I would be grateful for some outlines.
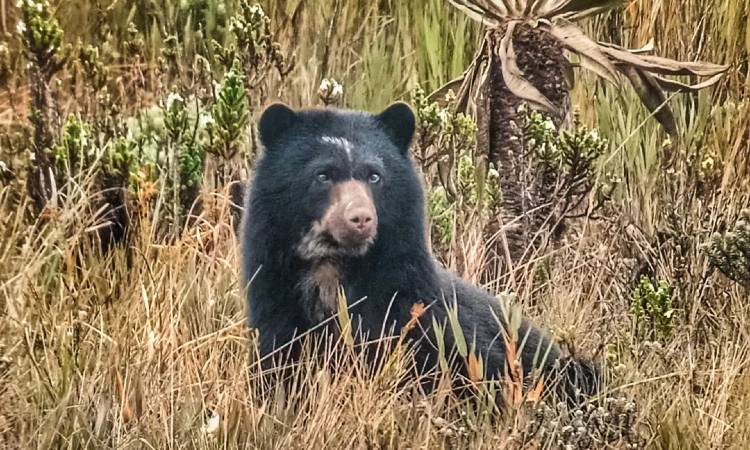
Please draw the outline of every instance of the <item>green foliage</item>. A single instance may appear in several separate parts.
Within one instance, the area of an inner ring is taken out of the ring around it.
[[[242,1],[237,12],[229,21],[229,28],[234,42],[223,44],[213,40],[213,46],[219,62],[225,67],[236,71],[238,65],[244,71],[246,87],[250,88],[267,76],[268,72],[274,67],[282,77],[286,76],[291,68],[288,61],[281,51],[280,45],[275,41],[275,37],[271,29],[271,21],[259,4],[251,4],[247,1]]]
[[[412,102],[416,112],[420,128],[422,132],[462,143],[462,149],[468,149],[475,144],[476,124],[467,114],[453,112],[453,108],[442,106],[438,103],[430,100],[422,86],[417,86],[412,93]],[[443,101],[450,106],[455,100],[455,96],[450,92]]]
[[[119,137],[100,146],[96,142],[92,126],[75,115],[70,115],[64,124],[60,143],[55,145],[52,150],[56,166],[56,175],[60,184],[75,176],[79,176],[83,171],[89,171],[93,174],[99,174],[124,180],[126,185],[129,172],[129,168],[134,161],[135,156],[133,151],[134,143],[123,137]],[[113,186],[99,186],[99,188],[107,188]]]
[[[640,280],[639,284],[632,294],[631,301],[631,312],[635,317],[638,323],[645,323],[648,328],[638,328],[639,333],[642,333],[646,337],[667,338],[672,335],[673,328],[674,314],[672,292],[671,286],[665,281],[660,281],[657,286],[647,277],[643,276]]]
[[[165,102],[163,109],[163,123],[168,141],[175,144],[179,144],[182,140],[188,128],[188,113],[184,98],[176,93],[170,93]]]
[[[71,114],[63,127],[63,133],[62,142],[55,153],[59,161],[64,161],[74,159],[82,159],[81,157],[86,156],[83,150],[89,147],[90,137],[90,131],[89,126]]]
[[[18,22],[17,30],[22,37],[26,47],[30,52],[38,57],[46,57],[53,54],[60,49],[62,43],[63,31],[58,22],[51,13],[48,1],[44,0],[20,0],[19,4],[22,15],[22,20]]]
[[[19,35],[29,63],[26,67],[30,85],[31,99],[28,117],[34,128],[33,148],[34,154],[27,168],[29,181],[27,185],[29,194],[37,211],[41,211],[54,188],[48,175],[55,165],[51,150],[53,143],[53,133],[51,128],[52,116],[50,109],[50,86],[53,75],[61,69],[63,63],[60,53],[63,35],[63,31],[58,22],[51,13],[49,3],[45,0],[21,0],[18,4],[21,14],[21,19],[17,24],[17,31]]]
[[[133,170],[137,170],[137,166],[135,165],[136,157],[134,150],[135,146],[133,142],[124,137],[118,137],[109,143],[106,149],[103,159],[103,167],[104,173],[111,177],[115,177],[120,180],[126,186],[128,186]]]
[[[201,106],[196,99],[194,110],[190,110],[185,99],[179,93],[174,92],[169,94],[162,108],[163,113],[164,137],[164,147],[167,152],[165,161],[157,167],[166,172],[167,188],[171,195],[171,205],[173,228],[175,234],[179,233],[184,215],[192,206],[198,195],[204,167],[204,143],[200,136],[205,132],[200,126],[206,121],[202,121]]]
[[[80,67],[83,76],[90,84],[93,89],[105,89],[108,79],[108,70],[103,59],[100,54],[100,49],[93,45],[85,45],[81,44],[78,49],[77,57],[75,61]]]
[[[204,153],[202,147],[198,145],[194,145],[184,144],[181,149],[179,159],[182,186],[189,188],[195,188],[199,187],[202,180],[204,164]]]
[[[558,132],[552,119],[536,111],[530,111],[527,116],[527,132],[528,136],[527,145],[547,169],[576,176],[586,177],[590,176],[595,162],[609,147],[608,139],[601,137],[597,129],[590,129],[584,125],[576,118],[571,129]]]
[[[412,94],[412,102],[416,112],[419,130],[419,140],[417,144],[423,164],[426,168],[436,162],[440,165],[441,182],[446,186],[451,195],[456,195],[455,188],[453,184],[454,171],[461,171],[452,163],[462,155],[470,155],[474,153],[477,127],[475,122],[466,114],[454,112],[452,105],[456,98],[451,92],[444,98],[445,107],[429,99],[421,87],[417,86]]]
[[[746,209],[741,212],[740,218],[732,229],[722,234],[717,233],[712,236],[706,248],[711,265],[723,273],[727,277],[744,286],[750,288],[750,209]]]
[[[610,148],[609,140],[601,136],[597,129],[592,129],[584,125],[575,116],[572,127],[568,129],[558,130],[552,119],[536,111],[526,111],[525,116],[526,148],[533,154],[532,165],[535,169],[536,182],[552,190],[549,194],[550,199],[555,203],[560,217],[565,218],[576,213],[576,209],[588,199],[593,190],[594,201],[589,205],[588,211],[592,213],[602,208],[606,202],[610,200],[612,193],[619,183],[619,179],[598,165],[600,159]]]
[[[225,76],[218,92],[216,102],[212,108],[213,121],[208,129],[212,139],[212,144],[209,151],[226,160],[232,159],[237,153],[245,137],[249,121],[249,116],[246,90],[243,82],[244,78],[236,63]]]
[[[430,101],[430,100],[425,91],[421,86],[417,86],[414,90],[412,96],[412,104],[415,109],[420,127],[426,129],[439,128],[442,122],[441,115],[445,109],[440,107],[438,103]]]
[[[433,315],[432,324],[432,329],[435,336],[435,342],[437,346],[438,350],[438,361],[440,368],[443,373],[449,373],[450,369],[448,361],[448,354],[446,350],[445,339],[445,331],[443,326]]]
[[[249,56],[250,60],[257,61],[272,49],[273,45],[270,27],[270,19],[265,13],[262,7],[257,3],[252,5],[248,2],[241,2],[239,13],[231,18],[229,24],[229,28],[236,37],[236,43],[239,50],[249,52]]]
[[[433,237],[440,248],[445,249],[449,246],[453,238],[453,234],[455,226],[456,211],[449,199],[446,190],[442,187],[435,187],[428,193],[428,207]]]
[[[458,165],[458,175],[456,179],[456,183],[461,201],[466,207],[473,208],[479,210],[486,210],[491,214],[497,211],[500,205],[501,194],[499,184],[500,174],[491,162],[486,172],[481,165],[478,165],[472,155],[467,154],[459,156]]]
[[[122,45],[126,55],[133,57],[138,57],[143,53],[145,46],[145,39],[133,22],[129,22]]]
[[[114,43],[123,53],[154,61],[160,56],[171,57],[178,67],[192,63],[196,55],[206,55],[211,49],[205,44],[214,40],[223,44],[230,35],[228,28],[228,21],[235,10],[237,1],[233,0],[135,0],[127,2],[116,2],[107,8],[104,18],[101,12],[93,17],[83,18],[88,24],[104,20],[111,28]]]
[[[75,116],[71,114],[63,125],[62,138],[60,144],[54,146],[52,152],[59,172],[66,173],[68,169],[75,174],[84,169],[88,162],[95,157],[90,126]]]
[[[446,8],[446,3],[441,0],[425,0],[424,5],[419,8],[422,13],[411,19],[408,23],[413,23],[415,29],[419,30],[418,58],[425,63],[419,65],[419,79],[429,89],[435,89],[464,71],[472,56],[473,46],[472,28],[475,24],[461,13],[451,8]]]
[[[160,150],[165,140],[164,112],[162,108],[155,106],[140,111],[134,117],[130,117],[125,120],[125,124],[127,129],[127,138],[134,143],[137,150],[139,165],[149,165],[154,166],[158,163]]]
[[[413,93],[413,101],[418,121],[420,135],[417,150],[421,155],[422,163],[427,168],[436,162],[441,185],[431,190],[428,196],[428,203],[433,223],[433,233],[439,246],[444,248],[451,242],[456,222],[466,220],[469,215],[478,215],[486,219],[493,217],[498,211],[501,198],[499,183],[499,173],[492,163],[488,164],[475,156],[476,135],[477,129],[476,123],[466,114],[455,112],[452,106],[456,98],[450,92],[444,100],[445,106],[430,100],[423,89],[418,86]]]
[[[210,113],[193,97],[190,102],[175,92],[171,92],[160,106],[142,110],[137,116],[128,119],[126,123],[128,144],[137,156],[137,166],[152,167],[148,171],[157,170],[151,174],[157,178],[168,170],[170,152],[175,152],[180,163],[180,177],[183,182],[195,183],[200,179],[199,166],[202,171],[205,152],[209,144],[209,132],[213,120]]]

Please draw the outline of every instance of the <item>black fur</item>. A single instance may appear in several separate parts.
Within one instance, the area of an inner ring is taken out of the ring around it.
[[[379,115],[330,109],[293,112],[284,106],[271,106],[260,120],[260,135],[265,151],[257,163],[247,200],[243,228],[243,280],[248,286],[249,324],[259,331],[261,357],[317,325],[309,315],[307,303],[315,300],[300,287],[310,263],[299,259],[295,252],[296,245],[327,207],[326,190],[314,184],[315,172],[321,165],[331,164],[342,169],[338,177],[366,180],[367,175],[362,167],[376,167],[383,179],[372,191],[378,218],[377,238],[364,256],[343,258],[337,261],[342,285],[350,304],[357,303],[350,310],[364,333],[375,339],[382,331],[398,333],[409,320],[412,305],[420,301],[430,306],[410,336],[419,343],[416,350],[417,367],[430,371],[437,363],[437,351],[431,329],[434,319],[445,327],[447,348],[451,348],[453,340],[447,320],[447,308],[455,302],[466,341],[482,356],[487,377],[494,378],[506,372],[506,350],[499,323],[505,316],[502,305],[494,296],[464,281],[440,267],[430,253],[425,235],[424,197],[420,179],[408,155],[408,148],[414,132],[415,117],[406,104],[395,104]],[[548,352],[542,371],[550,373],[561,356],[560,347],[537,328],[523,320],[518,331],[518,341],[525,341],[521,355],[524,374],[530,374]],[[586,393],[594,392],[597,378],[595,366],[571,359],[566,369],[560,371],[566,381],[562,391],[572,393],[574,383]],[[355,148],[351,162],[346,162],[344,154],[321,143],[321,136],[345,138]],[[457,360],[455,369],[465,374],[464,364]]]

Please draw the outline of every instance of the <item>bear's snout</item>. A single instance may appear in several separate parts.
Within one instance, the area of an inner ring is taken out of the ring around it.
[[[347,181],[336,184],[332,189],[330,196],[330,206],[324,217],[323,225],[326,231],[341,245],[347,247],[358,247],[372,242],[377,232],[377,215],[370,190],[364,183],[357,181]]]
[[[357,204],[350,203],[346,209],[345,207],[344,218],[347,226],[351,228],[354,233],[365,234],[374,231],[372,228],[376,215],[373,206],[370,201],[369,203],[360,202]]]

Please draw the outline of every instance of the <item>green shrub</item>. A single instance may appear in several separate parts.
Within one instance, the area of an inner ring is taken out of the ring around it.
[[[631,312],[636,320],[637,333],[644,338],[666,338],[672,335],[674,316],[672,287],[664,280],[655,285],[648,277],[643,276],[631,297]]]
[[[706,248],[709,260],[712,266],[734,281],[750,289],[750,209],[745,209],[740,213],[740,218],[732,229],[722,234],[717,233],[712,236]]]

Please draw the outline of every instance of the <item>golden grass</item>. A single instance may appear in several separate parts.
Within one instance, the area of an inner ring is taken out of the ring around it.
[[[406,369],[401,359],[374,378],[366,376],[356,359],[333,377],[310,359],[298,367],[299,387],[287,402],[281,394],[270,400],[259,396],[259,371],[253,364],[253,341],[244,324],[244,300],[238,281],[238,245],[227,216],[208,213],[177,242],[166,243],[153,239],[147,230],[135,238],[132,247],[98,257],[87,245],[96,221],[87,211],[90,199],[84,182],[66,198],[58,198],[58,211],[49,222],[30,225],[22,219],[23,206],[11,207],[7,188],[0,195],[4,208],[0,254],[0,292],[4,298],[0,340],[3,403],[0,412],[3,444],[11,448],[100,448],[104,447],[167,448],[519,448],[523,432],[533,413],[533,406],[516,408],[499,421],[482,414],[482,400],[458,400],[443,389],[423,399],[414,382],[400,383]],[[520,299],[532,316],[564,338],[576,335],[575,346],[591,354],[605,342],[610,379],[607,396],[633,398],[638,408],[638,428],[654,448],[744,448],[750,441],[746,409],[750,344],[747,293],[707,273],[706,261],[697,247],[687,249],[687,262],[680,268],[672,249],[652,249],[659,272],[672,279],[678,271],[692,275],[678,295],[682,309],[676,333],[669,342],[643,342],[631,334],[627,284],[618,278],[627,260],[612,260],[628,238],[594,226],[581,228],[581,240],[554,252],[546,281]],[[541,448],[555,448],[555,436],[539,444]],[[730,197],[730,204],[747,201],[746,190],[742,197]],[[721,203],[705,205],[715,216]],[[214,413],[219,420],[216,430],[208,418]]]
[[[355,357],[335,377],[308,359],[298,367],[299,389],[286,400],[281,392],[271,398],[261,398],[252,332],[246,328],[244,297],[239,281],[238,244],[221,193],[213,194],[217,205],[175,243],[154,238],[148,209],[130,247],[99,256],[90,246],[91,230],[98,226],[86,180],[77,180],[49,211],[49,221],[32,223],[8,186],[0,192],[0,448],[561,448],[567,441],[561,425],[573,423],[564,407],[543,421],[551,433],[534,443],[523,441],[527,429],[536,419],[537,404],[513,408],[502,418],[493,417],[482,398],[457,400],[444,389],[423,398],[414,381],[400,383],[406,369],[401,356],[384,372],[367,377]],[[477,223],[456,223],[455,244],[462,249],[443,258],[474,281],[490,278],[487,286],[498,293],[511,287],[522,292],[518,301],[536,322],[552,329],[576,352],[600,357],[608,372],[607,397],[635,402],[634,425],[648,449],[750,448],[750,305],[750,293],[711,271],[702,247],[712,232],[726,228],[750,202],[750,103],[748,99],[748,0],[698,1],[652,0],[628,3],[622,24],[633,25],[622,37],[633,48],[653,37],[661,54],[682,59],[702,59],[734,64],[729,76],[715,92],[675,98],[672,103],[684,137],[668,145],[657,125],[646,117],[633,94],[602,89],[584,75],[574,93],[584,122],[595,125],[613,144],[608,167],[624,180],[605,221],[581,220],[570,239],[532,265],[519,268],[513,279],[495,277],[498,256],[489,253]],[[376,109],[405,94],[418,80],[437,86],[459,72],[472,52],[473,30],[465,19],[435,2],[342,2],[336,20],[322,1],[266,1],[286,46],[297,50],[299,64],[281,97],[293,104],[314,104],[319,77],[329,75],[345,80],[348,105]],[[653,342],[640,338],[629,310],[634,276],[640,270],[675,287],[675,331],[669,339]],[[332,23],[327,74],[319,73],[325,42],[319,35]],[[19,122],[25,113],[0,108],[0,122]],[[15,16],[10,2],[1,0],[4,27]],[[295,5],[303,5],[297,22],[287,13]],[[591,28],[605,34],[605,20]],[[65,3],[72,10],[87,1]],[[611,445],[626,449],[625,439]]]

